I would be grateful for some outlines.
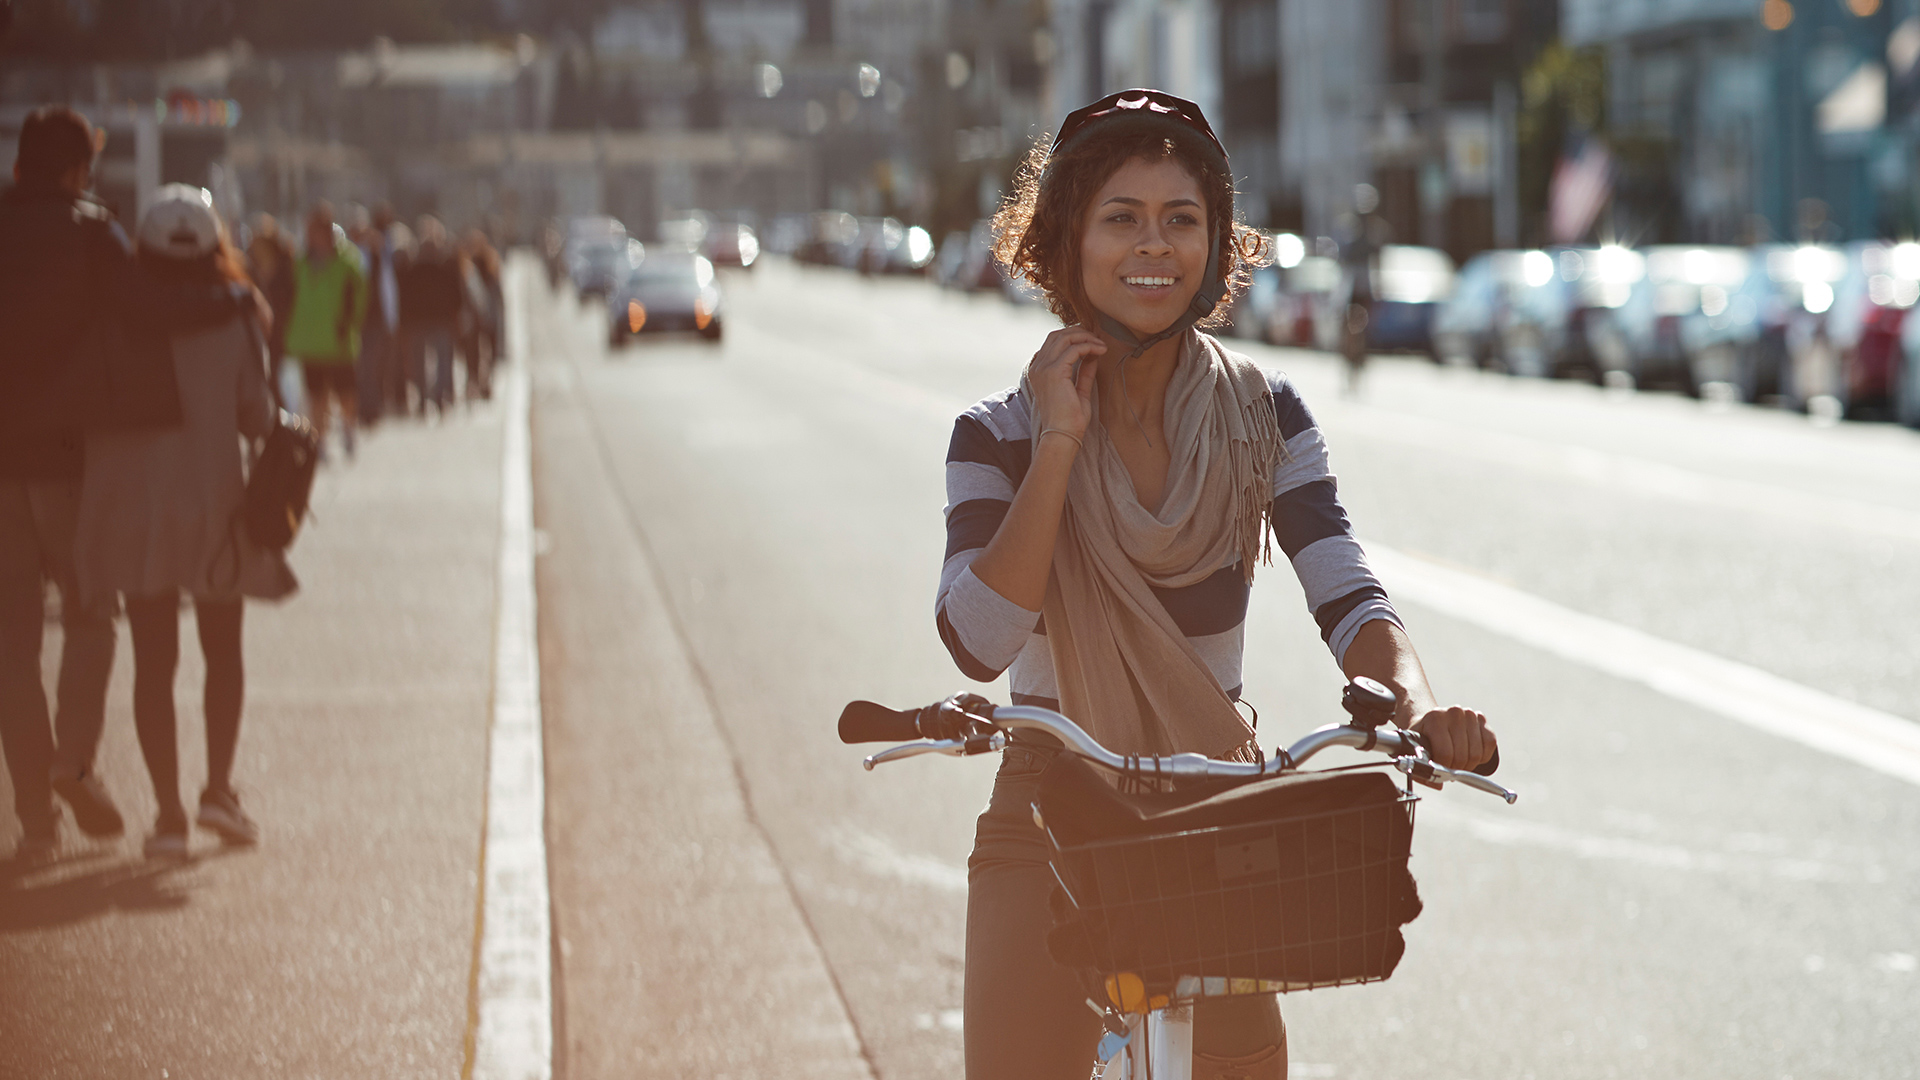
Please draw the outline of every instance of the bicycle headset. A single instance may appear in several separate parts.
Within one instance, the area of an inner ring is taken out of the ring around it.
[[[1185,146],[1194,146],[1193,134],[1200,134],[1197,149],[1231,183],[1231,172],[1226,151],[1196,103],[1157,90],[1136,88],[1113,93],[1067,115],[1049,151],[1049,160],[1098,132],[1114,133],[1117,127],[1132,131],[1162,130]],[[1132,349],[1121,361],[1121,366],[1157,343],[1182,333],[1210,314],[1225,297],[1229,287],[1220,267],[1222,230],[1213,230],[1203,281],[1183,315],[1161,331],[1143,340],[1108,314],[1094,309],[1103,330],[1111,337]],[[1223,228],[1231,234],[1231,220]]]

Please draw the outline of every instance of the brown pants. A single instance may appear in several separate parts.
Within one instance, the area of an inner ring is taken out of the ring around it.
[[[1088,994],[1078,974],[1053,963],[1045,941],[1052,924],[1048,899],[1056,884],[1048,859],[1048,842],[1033,820],[1031,805],[1040,775],[1051,759],[1048,751],[1016,744],[1005,751],[988,807],[978,820],[975,848],[970,858],[964,1001],[966,1074],[970,1080],[1087,1080],[1102,1030],[1099,1018],[1084,1004]],[[1195,1010],[1196,1053],[1238,1059],[1266,1055],[1250,1076],[1286,1076],[1285,1032],[1275,995],[1258,995],[1201,1003]],[[1195,1077],[1209,1075],[1204,1066],[1196,1065]]]

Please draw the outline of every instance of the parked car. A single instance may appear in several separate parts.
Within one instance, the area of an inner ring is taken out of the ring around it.
[[[1920,428],[1920,319],[1909,318],[1903,322],[1900,340],[1900,369],[1894,380],[1893,395],[1893,408],[1895,419],[1900,423],[1909,427]]]
[[[703,254],[717,266],[732,266],[747,269],[754,265],[760,254],[760,244],[756,231],[746,224],[731,222],[712,225],[707,231],[703,245]]]
[[[1806,409],[1818,398],[1833,398],[1843,415],[1856,416],[1898,406],[1895,394],[1904,383],[1904,327],[1909,311],[1920,298],[1920,244],[1861,240],[1845,247],[1845,271],[1833,287],[1833,303],[1816,331],[1794,341],[1783,398],[1790,407]]]
[[[639,241],[625,238],[600,238],[576,244],[568,261],[570,277],[580,298],[608,297],[618,290],[645,256],[645,249]]]
[[[1751,259],[1744,249],[1725,246],[1658,245],[1644,249],[1646,271],[1615,315],[1626,349],[1623,377],[1640,387],[1669,383],[1689,393],[1697,393],[1683,330],[1692,315],[1717,316],[1730,305],[1732,292],[1746,280]]]
[[[793,254],[798,261],[819,265],[852,267],[855,263],[861,231],[859,221],[851,214],[841,211],[819,211],[809,217],[807,235]]]
[[[1003,290],[1006,279],[992,253],[993,235],[990,220],[982,219],[975,222],[967,232],[951,234],[948,241],[949,245],[955,243],[955,237],[961,237],[959,246],[952,249],[955,253],[949,256],[944,246],[942,254],[943,263],[950,260],[953,267],[950,277],[943,281],[946,286],[966,291]]]
[[[1223,332],[1235,338],[1258,340],[1265,340],[1272,311],[1280,292],[1282,271],[1278,266],[1267,265],[1253,268],[1249,275],[1249,284],[1244,292],[1232,300],[1228,312],[1229,322]]]
[[[849,268],[857,269],[864,274],[922,273],[932,260],[934,252],[930,235],[920,226],[908,227],[893,217],[860,219],[859,239],[849,253],[852,260]]]
[[[1337,346],[1337,324],[1334,313],[1335,295],[1341,284],[1342,272],[1336,259],[1322,255],[1304,255],[1294,265],[1281,267],[1279,289],[1268,317],[1266,338],[1273,344],[1325,349]]]
[[[1770,244],[1753,248],[1746,279],[1733,291],[1725,309],[1710,315],[1704,310],[1686,317],[1683,327],[1693,386],[1721,383],[1731,387],[1738,400],[1752,403],[1784,392],[1791,343],[1811,341],[1834,301],[1834,287],[1846,275],[1846,252],[1833,246]]]
[[[1645,273],[1645,259],[1640,253],[1613,244],[1597,248],[1564,247],[1545,250],[1510,293],[1510,301],[1498,318],[1496,364],[1513,373],[1543,376],[1585,375],[1598,381],[1605,370],[1627,368],[1627,349],[1613,313],[1630,297],[1632,287]]]
[[[1367,329],[1368,348],[1378,350],[1400,350],[1432,354],[1431,323],[1436,308],[1451,294],[1456,274],[1452,259],[1439,249],[1406,245],[1387,245],[1381,248],[1373,275],[1372,288],[1374,303]],[[1342,297],[1351,297],[1354,288],[1352,280],[1343,281]]]
[[[1431,332],[1434,358],[1442,363],[1471,367],[1490,367],[1500,362],[1500,327],[1515,292],[1524,285],[1542,285],[1555,274],[1551,258],[1543,251],[1490,250],[1472,256],[1459,271],[1452,294],[1434,310]]]
[[[609,302],[609,342],[618,347],[630,337],[643,333],[692,331],[715,343],[722,337],[722,299],[711,261],[694,252],[669,251],[649,253],[635,268]]]

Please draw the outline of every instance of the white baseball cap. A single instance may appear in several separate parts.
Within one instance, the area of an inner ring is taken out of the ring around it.
[[[155,253],[174,258],[186,259],[207,255],[215,249],[219,236],[219,223],[213,209],[211,193],[205,189],[179,183],[171,183],[161,187],[140,220],[137,239],[140,246]]]

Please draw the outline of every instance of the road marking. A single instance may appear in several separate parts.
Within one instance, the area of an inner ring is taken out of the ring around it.
[[[1627,863],[1660,871],[1761,874],[1790,881],[1882,884],[1888,879],[1884,868],[1872,865],[1857,869],[1815,859],[1747,852],[1698,850],[1656,841],[1582,832],[1506,815],[1492,816],[1463,809],[1445,799],[1421,804],[1421,824],[1462,831],[1480,841],[1501,846],[1537,848],[1585,860]]]
[[[537,639],[530,431],[529,354],[523,325],[511,336],[512,362],[501,378],[504,423],[494,689],[481,876],[481,922],[477,937],[469,1059],[463,1075],[471,1080],[548,1080],[552,1074],[552,1006],[551,913],[544,831],[544,770]],[[516,287],[512,314],[524,317],[523,292]],[[524,265],[513,281],[524,288]]]
[[[1920,540],[1920,512],[1765,483],[1720,476],[1626,455],[1444,422],[1380,407],[1344,405],[1327,413],[1341,435],[1429,450],[1440,450],[1456,456],[1555,479],[1569,478],[1629,494],[1773,518],[1823,529],[1837,528],[1911,542]],[[1367,418],[1362,423],[1343,413],[1359,413]]]
[[[1473,574],[1415,558],[1373,541],[1362,545],[1391,596],[1434,609],[1520,643],[1650,688],[1701,709],[1920,786],[1920,724],[1836,697],[1753,667],[1573,610]]]

